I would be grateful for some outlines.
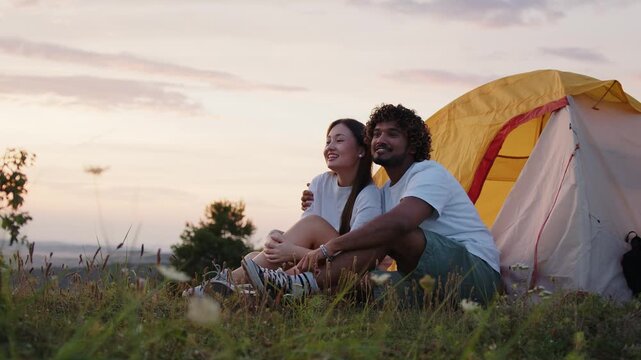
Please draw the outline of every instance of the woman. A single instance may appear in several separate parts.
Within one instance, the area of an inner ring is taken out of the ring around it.
[[[314,202],[303,214],[300,220],[285,233],[274,229],[267,237],[264,250],[259,253],[252,253],[248,255],[260,266],[272,269],[291,267],[309,251],[316,248],[333,238],[357,228],[382,213],[381,194],[372,181],[371,172],[372,161],[370,152],[364,141],[364,124],[352,119],[340,119],[331,123],[327,131],[326,145],[323,153],[327,166],[331,171],[316,176],[310,183],[310,190],[314,195]],[[236,284],[246,283],[245,274],[241,267],[228,274],[225,269],[208,281],[216,292],[228,292]],[[203,286],[186,291],[185,295],[204,293]]]

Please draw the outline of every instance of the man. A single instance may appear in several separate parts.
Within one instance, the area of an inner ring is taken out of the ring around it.
[[[294,294],[309,294],[337,284],[342,268],[361,273],[373,268],[386,254],[396,260],[398,271],[390,274],[394,280],[404,279],[407,285],[429,275],[440,282],[438,287],[453,286],[444,284],[449,279],[455,279],[459,297],[487,303],[500,285],[499,264],[499,253],[487,228],[482,222],[474,206],[460,184],[443,166],[429,159],[431,137],[422,119],[411,110],[399,105],[386,104],[374,109],[366,126],[366,141],[369,145],[374,162],[384,167],[390,179],[383,187],[385,213],[360,228],[331,240],[305,256],[296,267],[302,271],[317,267],[317,272],[288,273],[263,269],[250,261],[243,261],[242,265],[255,288],[262,293],[274,290]],[[317,264],[324,259],[332,271],[328,271],[328,266]]]

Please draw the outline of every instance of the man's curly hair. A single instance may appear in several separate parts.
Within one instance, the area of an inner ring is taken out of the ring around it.
[[[400,129],[406,132],[408,140],[408,145],[416,150],[414,161],[430,160],[431,144],[431,135],[427,126],[421,118],[413,110],[406,108],[400,104],[395,106],[391,104],[382,104],[373,109],[369,120],[366,124],[366,131],[365,142],[370,147],[374,130],[377,124],[384,122],[396,122]]]

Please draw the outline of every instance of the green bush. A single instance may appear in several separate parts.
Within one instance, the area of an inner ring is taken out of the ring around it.
[[[229,267],[239,267],[242,256],[252,250],[247,244],[248,238],[254,233],[255,228],[252,222],[244,217],[245,205],[241,202],[234,203],[225,200],[212,203],[205,209],[205,219],[200,221],[197,225],[188,222],[181,236],[181,243],[172,247],[172,265],[190,275],[200,274],[207,268],[212,270],[212,261],[219,265],[225,264]]]
[[[35,160],[35,155],[31,154],[24,150],[10,148],[5,151],[0,168],[0,227],[10,235],[10,245],[16,242],[26,242],[26,236],[20,236],[20,230],[26,223],[32,219],[28,212],[19,211],[24,201],[24,196],[27,192],[26,186],[27,182],[27,177],[22,168],[32,165]]]

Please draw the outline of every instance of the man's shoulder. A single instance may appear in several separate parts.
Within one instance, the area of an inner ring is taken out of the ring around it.
[[[408,170],[409,176],[412,177],[418,175],[420,176],[427,175],[433,176],[438,175],[442,175],[449,174],[448,170],[443,166],[439,163],[433,160],[425,160],[418,162],[414,163]]]
[[[416,163],[410,168],[404,177],[404,180],[399,185],[399,189],[404,189],[420,187],[428,185],[432,186],[435,185],[452,189],[461,186],[458,181],[444,166],[437,162],[432,160],[425,160]]]

